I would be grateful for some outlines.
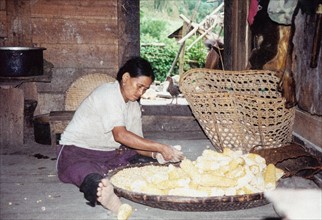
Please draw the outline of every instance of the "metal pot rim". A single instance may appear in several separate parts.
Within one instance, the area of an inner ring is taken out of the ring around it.
[[[26,51],[31,50],[46,50],[46,48],[40,47],[0,47],[0,50],[18,51],[22,50]]]

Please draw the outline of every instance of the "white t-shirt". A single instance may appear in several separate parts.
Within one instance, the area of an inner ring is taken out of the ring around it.
[[[116,126],[125,126],[127,130],[132,132],[142,137],[143,137],[141,115],[140,103],[129,101],[126,104],[120,90],[120,86],[118,81],[111,83],[105,83],[94,90],[80,105],[76,111],[71,121],[66,128],[61,137],[60,144],[63,145],[73,145],[84,148],[97,150],[110,151],[119,148],[120,144],[115,141],[111,130]]]

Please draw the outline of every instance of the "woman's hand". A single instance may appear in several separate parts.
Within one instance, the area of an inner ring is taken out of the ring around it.
[[[114,127],[112,131],[114,139],[121,144],[133,148],[139,152],[143,155],[147,156],[151,156],[151,152],[155,152],[156,154],[160,154],[160,156],[162,156],[165,161],[170,162],[176,162],[180,161],[184,158],[183,154],[180,150],[181,150],[181,146],[179,150],[173,147],[169,145],[162,144],[151,140],[146,139],[126,130],[127,129],[123,126],[116,126],[118,127]],[[146,151],[147,153],[143,152]]]
[[[179,145],[174,146],[164,145],[166,146],[164,150],[156,155],[156,159],[157,159],[159,163],[163,164],[169,162],[177,162],[181,161],[184,157],[183,153],[181,150],[181,146]]]

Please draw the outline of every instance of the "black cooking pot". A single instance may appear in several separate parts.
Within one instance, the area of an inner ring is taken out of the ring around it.
[[[34,76],[43,75],[43,50],[46,50],[46,48],[36,47],[0,47],[0,76],[5,77],[13,77]]]

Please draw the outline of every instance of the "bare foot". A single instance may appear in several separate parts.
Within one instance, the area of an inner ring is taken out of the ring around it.
[[[97,197],[98,195],[97,201],[100,202],[103,207],[110,210],[116,215],[118,214],[119,209],[121,205],[121,202],[114,192],[113,186],[112,185],[109,181],[109,180],[105,178],[103,179],[102,179],[98,186],[97,191]]]

